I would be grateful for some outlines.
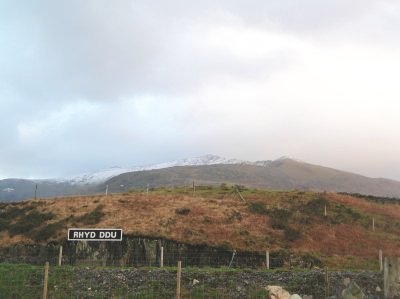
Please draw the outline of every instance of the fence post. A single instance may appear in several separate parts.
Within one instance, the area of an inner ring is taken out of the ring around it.
[[[269,250],[267,250],[266,253],[266,265],[267,269],[270,269],[270,261],[269,254]]]
[[[372,231],[375,232],[375,218],[372,218]]]
[[[58,265],[61,266],[62,262],[62,256],[63,250],[63,246],[61,245],[59,249],[59,254]]]
[[[47,262],[45,263],[44,274],[44,278],[43,295],[43,299],[47,299],[47,295],[48,281],[49,262]]]
[[[328,267],[325,267],[325,289],[326,297],[329,297],[329,280],[328,271]]]
[[[160,266],[162,269],[163,265],[163,254],[164,256],[163,250],[163,246],[161,246],[160,259]]]
[[[234,250],[232,256],[231,260],[229,264],[229,268],[230,268],[233,262],[234,258],[236,254],[236,250]]]
[[[327,214],[327,207],[325,204],[324,209],[324,215],[326,218]]]
[[[181,261],[178,261],[177,278],[177,284],[176,295],[176,299],[181,299]]]
[[[383,253],[381,249],[379,251],[379,258],[380,272],[384,271],[383,270]]]
[[[384,262],[384,299],[391,299],[400,298],[400,257],[385,257]]]

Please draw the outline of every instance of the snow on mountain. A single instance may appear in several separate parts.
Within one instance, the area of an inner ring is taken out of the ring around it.
[[[123,173],[129,172],[142,171],[156,169],[160,169],[178,166],[190,166],[224,164],[254,164],[259,162],[252,162],[235,159],[227,159],[219,156],[213,155],[208,154],[203,156],[178,160],[156,164],[144,166],[138,166],[130,168],[112,167],[112,168],[92,173],[87,173],[75,176],[65,179],[57,180],[59,181],[66,182],[67,181],[73,184],[78,184],[82,185],[87,184],[98,184],[104,182],[109,179]],[[266,162],[264,161],[258,161],[261,162]]]

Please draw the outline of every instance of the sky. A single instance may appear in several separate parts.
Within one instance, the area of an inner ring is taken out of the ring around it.
[[[150,164],[207,154],[253,161],[274,159],[287,156],[311,163],[349,171],[372,177],[383,177],[400,180],[400,2],[393,0],[292,0],[152,1],[62,0],[58,1],[0,0],[0,178],[50,178],[67,176],[117,166],[125,167]]]

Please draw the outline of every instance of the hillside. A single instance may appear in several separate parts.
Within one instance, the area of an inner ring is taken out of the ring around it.
[[[242,200],[234,187],[224,185],[220,187],[198,187],[195,192],[188,188],[160,189],[148,192],[130,192],[105,196],[100,195],[72,197],[55,200],[51,199],[32,200],[16,204],[1,204],[0,241],[1,247],[24,243],[29,244],[55,242],[66,242],[67,228],[80,227],[123,228],[125,235],[163,238],[189,244],[203,244],[214,247],[220,247],[245,251],[263,251],[267,248],[272,251],[287,250],[296,253],[310,253],[327,264],[363,264],[376,261],[378,249],[382,249],[386,254],[400,254],[400,205],[395,203],[369,201],[363,198],[331,193],[321,193],[298,191],[276,191],[244,189],[240,193],[246,201]],[[373,217],[375,221],[375,232],[371,228]],[[324,216],[324,206],[327,206],[327,216]]]
[[[176,167],[154,170],[125,173],[110,179],[98,187],[98,192],[104,190],[107,184],[112,192],[141,188],[145,188],[148,183],[150,187],[191,185],[193,180],[198,184],[207,185],[211,184],[218,185],[222,183],[238,184],[258,188],[267,188],[279,190],[289,190],[296,189],[335,192],[341,192],[358,193],[378,196],[395,197],[400,197],[400,182],[391,180],[370,178],[355,174],[321,166],[314,165],[286,158],[266,163],[262,166],[247,164],[224,164],[201,166],[194,166]]]
[[[37,197],[51,197],[86,194],[104,193],[108,184],[110,192],[123,192],[135,189],[143,189],[148,185],[152,188],[164,186],[176,186],[191,185],[194,180],[197,185],[218,185],[225,183],[244,185],[249,187],[274,189],[279,190],[290,190],[294,189],[336,192],[345,192],[379,196],[400,198],[400,182],[388,179],[372,178],[321,166],[310,164],[287,158],[281,158],[274,161],[258,161],[254,162],[223,158],[211,155],[201,157],[185,159],[130,169],[116,168],[90,174],[83,175],[69,179],[49,180],[34,180],[12,179],[0,180],[0,201],[18,201],[34,197],[36,183],[38,187]]]

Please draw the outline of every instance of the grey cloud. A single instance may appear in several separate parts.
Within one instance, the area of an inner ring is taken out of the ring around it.
[[[84,98],[92,100],[117,100],[132,94],[151,93],[180,93],[196,89],[200,83],[212,74],[216,76],[242,76],[246,74],[257,73],[257,69],[246,61],[242,62],[229,53],[208,52],[202,48],[194,49],[190,42],[182,43],[182,33],[199,34],[196,38],[201,41],[203,32],[191,29],[197,26],[217,26],[239,21],[251,27],[263,26],[275,30],[281,29],[296,33],[304,32],[310,35],[318,31],[333,32],[340,26],[351,27],[358,24],[364,15],[375,11],[376,1],[321,1],[224,1],[216,3],[209,1],[195,4],[179,1],[166,2],[160,1],[59,1],[19,2],[13,7],[9,8],[8,15],[2,22],[6,29],[4,43],[8,46],[1,52],[8,61],[2,61],[3,66],[0,77],[17,90],[25,92],[25,96],[38,101],[67,101],[73,98]],[[369,27],[363,30],[370,31]]]
[[[336,45],[343,41],[360,42],[367,48],[377,43],[396,48],[399,40],[399,3],[392,1],[348,1],[344,0],[330,1],[311,0],[303,1],[111,1],[100,0],[85,1],[3,1],[0,5],[0,132],[2,138],[0,148],[1,166],[2,175],[54,176],[106,167],[116,164],[124,165],[145,164],[207,153],[214,153],[245,159],[263,159],[286,155],[306,159],[314,157],[322,164],[326,157],[314,150],[307,154],[307,146],[324,148],[324,135],[319,132],[307,132],[304,128],[319,130],[332,129],[322,118],[320,124],[309,122],[314,113],[307,111],[319,105],[308,99],[309,93],[281,95],[279,90],[271,95],[269,80],[296,65],[298,57],[292,46],[282,45],[257,55],[253,53],[267,38],[263,34],[274,34],[295,40],[289,42],[312,42]],[[234,41],[245,43],[247,34],[253,34],[248,55],[240,55],[240,47],[245,46]],[[226,29],[232,33],[231,40],[220,46],[217,39],[227,37],[217,31]],[[305,145],[301,145],[304,136],[311,136],[318,140]],[[336,98],[331,108],[342,105],[345,100]],[[337,133],[338,144],[343,144],[352,137],[343,138]],[[260,89],[259,94],[250,94],[253,89]],[[283,85],[282,92],[293,87]],[[312,88],[315,82],[309,82],[307,86]],[[327,96],[321,92],[321,102]],[[241,84],[246,91],[240,94]],[[289,112],[298,109],[299,114]],[[356,153],[356,144],[351,146]],[[302,76],[301,68],[297,76]]]

